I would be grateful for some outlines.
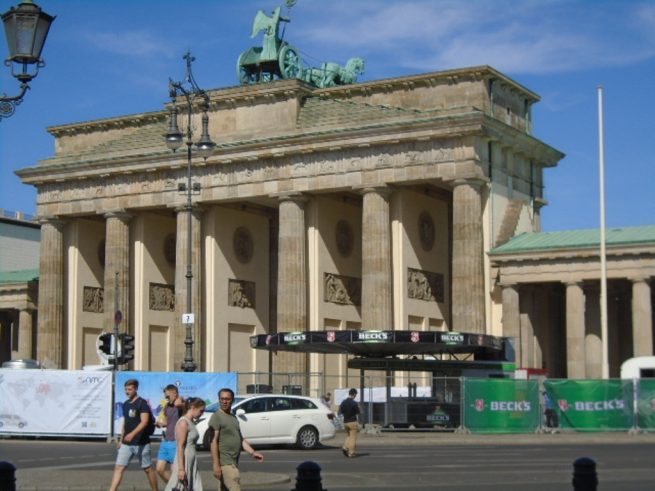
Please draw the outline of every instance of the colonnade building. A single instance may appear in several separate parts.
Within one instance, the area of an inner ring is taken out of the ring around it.
[[[596,376],[595,360],[583,353],[592,353],[596,342],[585,329],[595,329],[593,269],[599,258],[593,250],[582,254],[580,270],[567,266],[574,253],[522,247],[513,240],[539,232],[544,195],[544,170],[557,165],[563,154],[532,136],[531,108],[539,96],[489,66],[482,66],[319,89],[293,79],[209,91],[209,133],[218,146],[209,159],[192,158],[193,210],[190,214],[178,185],[186,181],[187,155],[168,150],[163,139],[168,127],[168,110],[51,127],[57,148],[54,156],[18,172],[24,183],[36,186],[41,235],[38,319],[34,356],[48,366],[74,369],[98,362],[95,343],[100,332],[113,330],[116,310],[122,313],[120,330],[136,336],[135,370],[179,370],[184,358],[187,243],[192,247],[193,356],[201,371],[319,372],[341,376],[346,370],[346,355],[281,353],[270,355],[250,348],[249,337],[256,334],[348,329],[445,330],[516,337],[518,367],[545,368],[551,376]],[[612,355],[612,371],[630,351],[652,352],[652,294],[648,281],[655,273],[655,236],[617,256],[618,267],[633,261],[617,292],[633,308],[615,310],[614,340],[629,333],[637,348],[622,342]],[[193,127],[201,128],[200,112],[193,115]],[[629,315],[634,326],[618,319]]]

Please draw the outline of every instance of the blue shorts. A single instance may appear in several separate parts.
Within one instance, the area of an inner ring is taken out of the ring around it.
[[[158,460],[162,460],[172,464],[176,457],[176,441],[170,441],[162,440],[159,449]]]
[[[140,445],[133,445],[121,444],[118,450],[116,462],[117,466],[127,467],[132,458],[136,456],[140,462],[141,468],[146,469],[152,466],[152,461],[151,457],[150,444]]]

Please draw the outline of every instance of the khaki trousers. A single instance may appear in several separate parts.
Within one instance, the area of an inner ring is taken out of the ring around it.
[[[220,481],[219,479],[218,491],[241,491],[240,480],[240,476],[239,469],[234,465],[222,465],[221,467],[222,475]]]
[[[359,430],[359,426],[358,422],[350,422],[344,424],[347,433],[347,437],[344,443],[344,448],[348,450],[348,455],[351,456],[355,455],[356,445]]]

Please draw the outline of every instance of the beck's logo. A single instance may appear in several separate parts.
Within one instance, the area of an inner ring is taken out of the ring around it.
[[[330,342],[334,342],[336,338],[336,333],[333,331],[328,331],[327,334],[327,341]]]
[[[485,408],[485,403],[484,399],[476,399],[475,404],[475,409],[479,412],[483,412]]]
[[[375,331],[361,331],[357,333],[359,341],[387,341],[388,337],[387,333],[383,332]]]
[[[419,332],[416,331],[412,331],[410,335],[411,342],[415,343],[419,342]]]
[[[293,344],[306,341],[305,340],[305,334],[300,332],[293,332],[284,335],[284,342],[288,343],[289,344]]]
[[[565,412],[569,409],[569,405],[567,400],[565,399],[561,399],[559,400],[558,401],[558,405],[561,411]]]

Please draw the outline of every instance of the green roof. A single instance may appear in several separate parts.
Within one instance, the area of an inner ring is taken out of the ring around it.
[[[0,284],[4,284],[25,283],[39,278],[39,269],[34,269],[32,270],[4,271],[0,271]]]
[[[576,248],[592,248],[600,246],[600,229],[585,229],[579,230],[549,232],[527,233],[520,234],[504,244],[491,250],[490,254],[498,254]],[[655,224],[645,226],[613,228],[606,229],[606,246],[620,246],[642,244],[655,244]]]

